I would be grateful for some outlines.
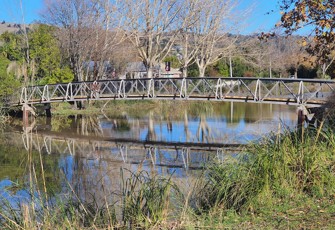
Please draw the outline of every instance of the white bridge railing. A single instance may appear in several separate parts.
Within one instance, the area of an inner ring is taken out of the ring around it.
[[[335,90],[335,81],[329,80],[303,79],[263,78],[154,78],[152,79],[132,79],[106,80],[90,82],[76,82],[65,84],[53,84],[41,86],[32,86],[22,88],[20,94],[10,100],[10,105],[36,104],[45,103],[93,100],[130,100],[134,99],[185,100],[235,101],[246,102],[314,106],[319,106],[325,103],[327,97],[333,94]]]
[[[90,137],[70,138],[54,135],[46,135],[28,132],[21,133],[12,133],[5,140],[12,140],[13,144],[17,146],[21,144],[27,151],[34,150],[44,154],[60,154],[81,155],[86,158],[91,159],[103,159],[112,161],[136,164],[145,163],[162,166],[192,168],[202,167],[203,163],[214,159],[218,160],[222,160],[229,154],[240,152],[244,149],[244,145],[232,144],[216,144],[178,143],[137,141],[129,140],[103,140],[103,138],[97,138],[93,141]],[[19,135],[21,135],[22,141],[20,141]]]

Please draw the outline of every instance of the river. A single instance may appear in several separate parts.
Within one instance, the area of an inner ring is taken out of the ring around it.
[[[181,110],[176,114],[159,114],[149,111],[143,116],[130,115],[125,111],[122,116],[110,117],[102,114],[96,117],[75,116],[65,117],[39,117],[24,128],[21,120],[15,120],[9,125],[2,129],[0,144],[0,195],[7,199],[28,199],[28,189],[33,181],[55,194],[60,195],[75,191],[78,196],[86,200],[101,198],[119,189],[122,180],[131,177],[133,172],[143,170],[153,174],[172,175],[183,190],[187,191],[191,184],[207,163],[213,161],[224,160],[226,154],[239,154],[240,146],[251,141],[256,142],[267,135],[295,127],[297,122],[296,108],[282,105],[271,105],[240,103],[220,103],[212,107],[200,108],[196,111]]]

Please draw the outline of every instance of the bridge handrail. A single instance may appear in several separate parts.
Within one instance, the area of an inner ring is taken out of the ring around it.
[[[259,80],[266,81],[274,81],[295,82],[301,82],[299,81],[314,83],[335,83],[335,80],[325,79],[321,79],[299,78],[294,79],[290,78],[268,78],[246,77],[206,77],[202,78],[192,77],[187,77],[186,80],[219,80],[217,79],[226,80],[246,80],[255,81]],[[84,82],[93,84],[95,82],[101,83],[106,82],[119,82],[123,80],[124,81],[137,81],[139,80],[144,81],[157,80],[155,81],[171,79],[172,80],[181,80],[184,78],[180,78],[174,77],[168,78],[164,77],[166,78],[151,78],[119,79],[112,79],[108,80],[108,79],[92,81],[74,81],[70,83],[72,84],[79,84]],[[46,84],[50,86],[63,85],[68,85],[69,83],[55,83],[53,84]],[[36,85],[32,86],[26,86],[25,88],[39,87],[43,87],[46,85]]]
[[[90,100],[137,99],[169,99],[192,100],[225,100],[247,102],[247,101],[259,103],[260,102],[272,103],[292,104],[299,105],[309,103],[316,105],[324,104],[325,100],[318,97],[320,92],[323,96],[327,94],[329,96],[331,92],[335,92],[335,81],[327,79],[302,79],[280,78],[264,78],[246,77],[220,78],[216,77],[206,78],[150,78],[128,79],[118,79],[78,82],[43,85],[22,87],[20,98],[11,102],[11,105],[35,104],[57,102],[61,101]],[[286,94],[281,94],[283,89]],[[279,89],[280,95],[277,93]]]

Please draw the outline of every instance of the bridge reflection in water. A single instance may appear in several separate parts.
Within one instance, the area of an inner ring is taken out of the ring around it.
[[[99,138],[89,137],[85,136],[73,138],[65,138],[62,136],[23,132],[16,135],[21,135],[22,143],[26,150],[33,149],[44,154],[62,154],[77,155],[92,160],[102,160],[106,162],[122,162],[128,164],[140,164],[172,168],[199,169],[204,167],[206,163],[215,160],[223,161],[227,154],[235,154],[242,151],[245,145],[237,144],[222,144],[190,143],[176,143],[157,141],[141,141],[125,139]]]
[[[50,172],[51,168],[44,168],[49,174],[53,173],[55,178],[58,178],[59,194],[68,194],[74,192],[81,199],[88,202],[96,202],[98,206],[103,206],[107,199],[114,201],[115,195],[122,191],[122,183],[132,177],[138,172],[143,171],[147,172],[150,177],[157,175],[165,177],[172,177],[173,182],[178,185],[178,187],[183,194],[188,194],[191,188],[195,185],[202,168],[206,166],[206,163],[216,161],[223,161],[229,155],[237,154],[243,150],[243,145],[236,144],[226,145],[222,144],[182,143],[171,143],[159,141],[137,141],[122,139],[114,139],[107,137],[77,136],[73,138],[47,133],[49,132],[26,130],[29,132],[15,132],[7,133],[4,137],[7,143],[15,146],[24,148],[30,152],[39,152],[45,161],[54,161],[59,170]],[[54,183],[51,180],[46,183]]]

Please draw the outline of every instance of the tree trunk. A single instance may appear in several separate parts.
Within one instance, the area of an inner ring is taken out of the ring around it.
[[[198,66],[199,70],[199,77],[205,77],[205,73],[206,67],[204,66]]]
[[[185,78],[187,77],[187,66],[183,66],[185,67],[182,67],[182,77]]]
[[[153,67],[148,66],[147,69],[147,78],[153,78]]]
[[[322,66],[322,78],[325,78],[327,69],[325,62]]]
[[[151,111],[149,115],[148,129],[148,133],[146,137],[146,140],[154,140],[156,139],[156,135],[154,127],[154,124],[153,115]]]

